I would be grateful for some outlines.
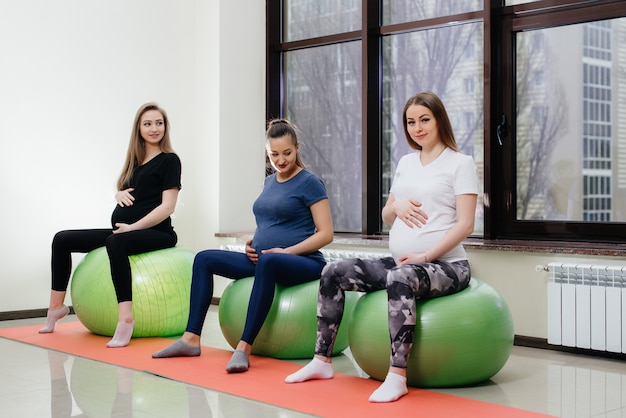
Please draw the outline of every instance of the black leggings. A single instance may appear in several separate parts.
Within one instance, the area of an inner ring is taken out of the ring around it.
[[[128,256],[156,250],[174,247],[177,241],[177,237],[174,231],[170,233],[152,229],[146,229],[117,234],[113,234],[111,229],[89,229],[87,230],[67,230],[59,232],[55,235],[52,244],[52,257],[51,261],[52,277],[52,290],[59,291],[66,291],[68,286],[72,267],[71,253],[87,253],[97,248],[105,246],[109,257],[111,274],[118,302],[132,301],[132,279],[130,264]]]

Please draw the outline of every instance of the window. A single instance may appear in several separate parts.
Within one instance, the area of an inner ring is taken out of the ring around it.
[[[501,50],[506,58],[515,63],[514,71],[501,77],[504,118],[512,121],[510,141],[496,151],[507,162],[500,166],[504,174],[502,182],[496,183],[495,190],[502,190],[503,199],[495,202],[495,209],[505,214],[496,228],[498,236],[541,239],[624,241],[626,228],[626,189],[618,181],[625,175],[620,168],[626,161],[622,155],[626,138],[623,121],[624,112],[620,92],[626,91],[626,80],[619,69],[626,54],[626,49],[621,41],[626,33],[626,7],[610,7],[607,2],[595,2],[587,7],[569,8],[567,13],[556,10],[551,14],[528,13],[510,16],[510,28],[504,19]]]
[[[268,3],[268,117],[284,116],[292,120],[301,132],[305,165],[323,179],[328,189],[335,230],[339,232],[355,232],[367,235],[385,233],[379,213],[387,197],[396,163],[408,151],[401,124],[401,111],[407,99],[418,91],[431,90],[438,94],[446,104],[450,117],[458,123],[455,134],[460,147],[467,153],[474,154],[478,164],[482,166],[483,132],[483,86],[483,26],[481,22],[483,4],[482,0],[436,0],[365,2],[360,0],[322,1],[316,0],[286,0]],[[483,225],[481,209],[477,213],[478,225]],[[383,20],[385,25],[376,24],[374,32],[366,29]]]
[[[297,127],[300,132],[301,151],[305,165],[322,178],[325,183],[330,198],[334,225],[337,230],[352,231],[360,231],[361,213],[361,102],[360,41],[327,45],[292,51],[285,54],[286,85],[285,90],[285,114]]]
[[[626,241],[626,104],[626,83],[622,70],[626,65],[626,3],[615,0],[582,1],[550,0],[526,1],[502,0],[501,7],[479,0],[334,0],[268,0],[268,54],[267,117],[286,116],[300,128],[305,164],[326,182],[336,231],[369,235],[387,233],[380,217],[398,159],[408,151],[401,125],[401,112],[407,98],[418,91],[431,90],[440,96],[447,107],[460,148],[475,159],[485,188],[479,197],[475,235],[491,238]]]
[[[318,0],[314,1],[304,0],[284,0],[285,19],[277,29],[284,28],[283,38],[288,41],[294,41],[331,35],[360,29],[362,17],[361,12],[361,0]],[[278,1],[268,1],[268,3],[274,3],[279,6]]]
[[[384,79],[382,112],[383,122],[387,128],[382,135],[382,173],[382,202],[386,201],[396,164],[403,155],[407,154],[410,150],[404,136],[401,118],[403,109],[407,99],[417,92],[427,90],[435,92],[445,104],[453,127],[457,143],[462,152],[473,155],[478,166],[482,167],[482,153],[475,155],[474,150],[483,148],[483,95],[481,90],[468,94],[467,86],[472,84],[481,85],[483,78],[483,53],[467,57],[465,52],[469,44],[482,52],[483,38],[482,23],[473,21],[457,24],[443,23],[434,28],[423,29],[419,27],[407,33],[391,34],[384,37],[382,51],[383,81]],[[476,225],[482,225],[482,219],[478,219]],[[482,230],[478,229],[475,233],[482,234]],[[482,212],[478,211],[477,216],[482,216]]]

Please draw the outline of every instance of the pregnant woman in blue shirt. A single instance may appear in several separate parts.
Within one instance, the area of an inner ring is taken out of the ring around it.
[[[253,239],[246,243],[245,253],[221,250],[206,250],[197,254],[194,261],[191,293],[190,312],[186,331],[179,341],[154,354],[154,358],[200,356],[200,338],[203,324],[213,296],[213,275],[236,279],[255,276],[243,334],[226,369],[229,374],[248,371],[252,345],[266,318],[274,298],[275,283],[290,286],[318,279],[326,261],[319,249],[333,241],[333,229],[327,192],[321,179],[305,169],[300,157],[296,130],[290,122],[281,119],[270,121],[266,135],[266,148],[271,163],[276,172],[266,177],[262,192],[252,206],[257,226]]]

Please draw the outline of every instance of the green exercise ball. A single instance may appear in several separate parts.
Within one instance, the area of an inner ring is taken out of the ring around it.
[[[319,280],[293,286],[276,285],[275,296],[267,318],[252,346],[252,353],[256,355],[284,359],[297,359],[313,357],[317,330],[317,298],[319,286]],[[228,343],[234,348],[240,340],[243,332],[249,300],[253,284],[254,277],[235,280],[225,288],[219,303],[219,321],[222,332]],[[339,329],[336,342],[333,351],[333,355],[337,355],[348,347],[347,323],[359,296],[356,292],[346,292],[346,302],[344,312],[344,320]]]
[[[133,337],[171,336],[183,334],[188,318],[192,269],[195,253],[180,246],[129,256],[132,276],[133,313],[135,322]],[[95,334],[109,336],[113,336],[118,320],[118,305],[111,277],[109,260],[105,247],[101,247],[87,254],[77,266],[71,280],[71,295],[73,307],[80,322]]]
[[[507,361],[513,347],[514,331],[512,316],[506,303],[499,293],[487,283],[472,278],[468,287],[457,294],[417,302],[416,313],[418,318],[414,335],[414,342],[409,358],[407,370],[407,385],[414,387],[456,387],[469,385],[485,381],[497,373]],[[368,375],[377,380],[384,380],[390,364],[390,345],[386,291],[377,291],[362,296],[354,309],[349,331],[350,348],[356,362]]]

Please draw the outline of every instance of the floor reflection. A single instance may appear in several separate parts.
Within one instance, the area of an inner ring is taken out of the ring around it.
[[[227,417],[265,417],[269,418],[300,417],[309,416],[295,411],[287,411],[254,401],[245,400],[228,394],[210,391],[203,388],[167,379],[147,373],[115,366],[46,349],[48,355],[51,395],[51,417],[56,418],[81,417],[98,418],[111,417],[120,418],[143,417],[210,418],[214,416]]]
[[[579,367],[552,365],[548,367],[547,383],[548,413],[562,417],[626,417],[626,377],[622,366],[620,372],[615,372]]]
[[[53,351],[48,351],[51,385],[51,417],[123,417],[150,416],[193,417],[212,417],[212,411],[206,396],[205,389],[158,377],[150,374],[110,365]]]

